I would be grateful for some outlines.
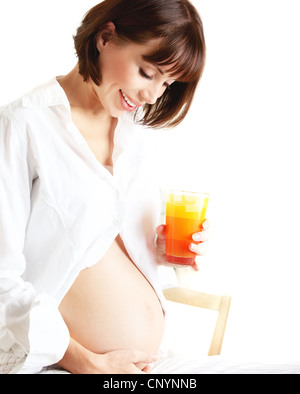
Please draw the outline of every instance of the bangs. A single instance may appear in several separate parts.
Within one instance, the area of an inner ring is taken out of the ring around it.
[[[187,24],[182,27],[178,27],[171,32],[163,35],[156,50],[149,54],[143,56],[144,60],[157,66],[168,67],[167,73],[175,80],[154,105],[145,104],[143,117],[139,122],[143,124],[154,128],[159,127],[175,127],[185,118],[191,105],[195,92],[197,86],[203,72],[205,61],[205,41],[201,29],[196,31],[197,27],[192,24]]]
[[[172,77],[176,78],[177,82],[191,83],[199,80],[201,76],[204,64],[204,52],[202,46],[197,43],[194,36],[191,32],[187,33],[185,28],[184,31],[173,33],[170,37],[163,38],[157,50],[151,54],[143,56],[144,60],[159,66],[168,66],[171,68],[167,71]]]
[[[154,104],[145,104],[140,111],[136,111],[135,118],[137,122],[152,128],[171,127],[177,126],[186,116],[193,100],[196,88],[204,70],[206,51],[205,40],[202,21],[195,7],[187,0],[104,0],[90,10],[84,18],[74,37],[74,41],[79,67],[79,74],[83,76],[84,81],[91,79],[98,87],[102,82],[102,74],[99,60],[101,55],[97,47],[97,41],[100,33],[110,21],[116,26],[116,33],[106,38],[114,40],[121,45],[130,43],[143,44],[156,39],[158,43],[155,48],[144,54],[143,59],[156,67],[165,67],[167,74],[176,81],[171,84],[157,100]]]

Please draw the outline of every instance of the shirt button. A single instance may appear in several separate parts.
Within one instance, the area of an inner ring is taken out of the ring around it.
[[[120,221],[118,219],[114,219],[113,222],[113,223],[115,226],[119,226],[120,225]]]

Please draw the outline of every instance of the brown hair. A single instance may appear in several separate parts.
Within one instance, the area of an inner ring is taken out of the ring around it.
[[[159,48],[155,53],[145,56],[145,60],[160,66],[166,65],[171,66],[172,75],[176,75],[177,79],[153,105],[145,104],[142,116],[139,122],[145,125],[153,127],[176,126],[184,119],[189,109],[204,68],[206,47],[201,19],[193,5],[187,0],[105,0],[88,11],[74,37],[75,47],[77,53],[79,65],[79,71],[86,81],[90,78],[99,86],[101,82],[101,72],[98,68],[98,62],[99,52],[97,48],[97,40],[99,32],[110,22],[114,22],[118,39],[122,42],[131,42],[142,44],[154,38],[162,38]]]

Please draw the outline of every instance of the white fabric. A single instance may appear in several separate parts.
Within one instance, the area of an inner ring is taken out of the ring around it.
[[[211,356],[203,358],[197,357],[173,357],[160,360],[154,367],[152,371],[153,374],[300,374],[300,362],[286,362],[288,361],[277,362],[267,361],[230,359],[219,356]]]
[[[58,305],[81,270],[98,262],[119,233],[133,261],[150,282],[164,304],[160,286],[155,259],[155,228],[160,209],[160,191],[152,175],[154,171],[152,150],[157,132],[134,125],[131,114],[126,114],[120,118],[115,132],[113,158],[113,174],[98,162],[85,140],[72,121],[69,102],[58,81],[54,79],[0,110],[0,338],[0,355],[15,347],[28,356],[18,373],[36,373],[44,366],[56,363],[63,355],[69,343],[69,332],[58,310]]]
[[[189,374],[193,375],[204,374],[300,374],[300,362],[292,361],[277,361],[275,362],[264,360],[259,361],[255,360],[249,360],[229,359],[221,356],[197,357],[178,356],[161,359],[153,366],[149,379],[151,379],[151,375],[170,374]],[[40,374],[68,374],[70,373],[57,366],[51,366],[43,370]]]
[[[13,345],[7,352],[5,351],[0,351],[0,374],[12,374],[16,373],[19,369],[21,364],[24,362],[26,358],[26,353],[17,345]]]

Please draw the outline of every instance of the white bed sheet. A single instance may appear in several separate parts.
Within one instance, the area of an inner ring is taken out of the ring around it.
[[[254,360],[244,359],[232,359],[222,356],[211,356],[177,355],[170,357],[170,353],[168,357],[163,357],[156,363],[152,367],[152,374],[300,374],[300,361],[296,360],[269,360],[259,359]],[[14,373],[15,368],[24,360],[25,356],[18,347],[7,353],[0,353],[0,374]],[[54,365],[43,369],[39,374],[70,374],[58,366]]]
[[[300,362],[276,362],[262,361],[232,360],[224,358],[221,356],[208,356],[204,358],[190,357],[174,357],[161,360],[153,369],[153,374],[232,374],[300,374]]]
[[[300,362],[294,362],[278,361],[274,362],[264,361],[231,360],[224,358],[221,356],[210,356],[205,358],[189,357],[172,357],[159,360],[153,367],[151,374],[300,374]],[[69,373],[58,367],[54,366],[53,367],[45,368],[40,374],[67,374]]]

